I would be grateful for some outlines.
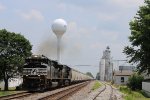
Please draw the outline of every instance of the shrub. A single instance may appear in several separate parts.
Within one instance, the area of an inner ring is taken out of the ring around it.
[[[140,75],[136,74],[133,74],[133,75],[129,77],[127,85],[130,89],[135,90],[141,90],[142,88],[142,82],[144,78]]]

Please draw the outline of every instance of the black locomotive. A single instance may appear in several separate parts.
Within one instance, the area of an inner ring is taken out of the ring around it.
[[[45,90],[46,89],[51,88],[52,84],[52,82],[58,82],[59,87],[60,86],[64,85],[68,85],[73,82],[78,82],[87,80],[92,79],[92,78],[83,73],[80,72],[71,68],[66,65],[59,64],[57,61],[51,60],[46,57],[42,55],[32,55],[32,56],[25,59],[25,63],[23,67],[23,88],[28,90],[41,91]]]

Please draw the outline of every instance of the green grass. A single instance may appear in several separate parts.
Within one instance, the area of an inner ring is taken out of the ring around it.
[[[128,86],[120,86],[120,91],[125,94],[124,99],[127,100],[150,100],[150,98],[146,98],[141,91],[133,91],[130,89],[126,87]]]
[[[15,90],[17,88],[15,87],[9,87],[9,90]]]
[[[4,96],[17,93],[17,91],[0,91],[0,97],[3,96]]]
[[[16,90],[16,87],[9,87],[8,90]]]
[[[121,87],[119,86],[121,85],[113,84],[112,83],[112,87],[117,88]]]
[[[99,81],[95,81],[94,86],[93,84],[92,90],[95,90],[101,87],[101,83]]]
[[[19,91],[13,91],[17,88],[13,87],[9,87],[9,90],[7,91],[1,90],[0,92],[0,96],[4,96],[14,94],[18,92]]]

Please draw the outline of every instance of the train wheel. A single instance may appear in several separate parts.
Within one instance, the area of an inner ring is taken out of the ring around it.
[[[61,80],[59,81],[58,82],[58,87],[61,87],[63,85],[63,81]]]
[[[46,89],[51,88],[52,84],[53,83],[49,80],[47,80]]]
[[[68,80],[64,80],[64,85],[66,86],[70,85],[70,81]]]
[[[40,88],[40,92],[44,92],[45,89],[44,86],[41,86]]]
[[[53,82],[49,81],[48,86],[48,88],[51,88],[52,87],[52,83]]]

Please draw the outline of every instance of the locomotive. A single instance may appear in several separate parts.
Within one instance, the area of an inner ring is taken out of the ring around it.
[[[57,82],[58,84],[58,86],[66,85],[70,85],[72,83],[80,82],[92,79],[92,77],[88,76],[87,75],[76,70],[66,65],[63,65],[59,63],[56,61],[50,59],[43,55],[32,55],[32,56],[25,59],[25,63],[23,67],[23,88],[32,91],[42,91],[46,89],[48,89],[52,87],[52,82]]]

